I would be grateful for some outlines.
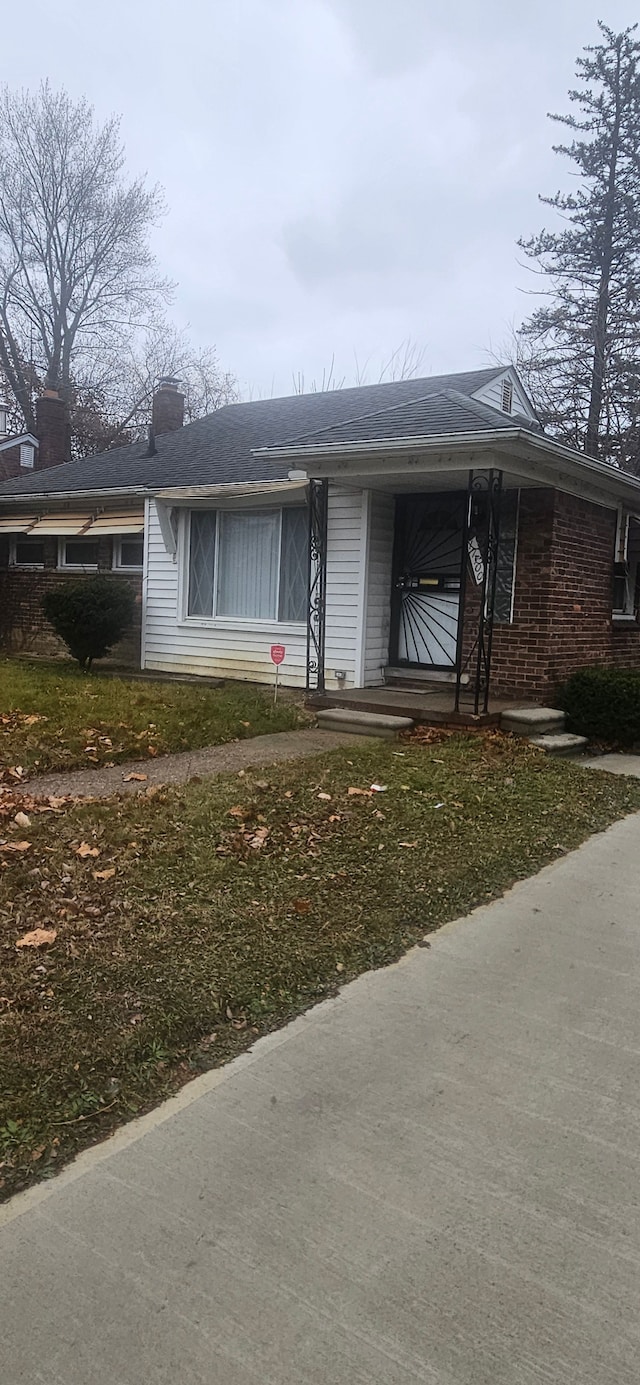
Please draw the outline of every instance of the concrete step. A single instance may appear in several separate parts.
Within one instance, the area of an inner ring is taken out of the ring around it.
[[[384,669],[385,683],[391,686],[397,684],[404,686],[425,687],[442,687],[455,686],[456,682],[456,671],[451,671],[389,666]],[[463,673],[460,680],[462,686],[468,685],[470,681],[469,674]]]
[[[341,708],[329,708],[317,712],[317,722],[320,729],[372,736],[387,739],[395,739],[402,731],[410,729],[413,725],[413,718]]]
[[[565,723],[565,714],[562,710],[546,707],[533,706],[529,707],[508,709],[502,712],[499,725],[503,731],[526,737],[542,736],[549,733],[560,733],[564,731]]]
[[[535,736],[528,738],[531,744],[553,756],[566,756],[580,754],[587,745],[587,737],[563,732],[561,733],[552,733]]]

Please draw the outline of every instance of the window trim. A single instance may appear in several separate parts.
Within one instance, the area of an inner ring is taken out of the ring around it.
[[[112,569],[116,571],[132,573],[141,573],[144,569],[144,533],[137,535],[116,535],[113,539],[112,562]],[[125,542],[138,541],[142,542],[143,555],[140,564],[123,564],[121,560],[122,547],[123,539]]]
[[[43,570],[45,566],[45,562],[32,562],[28,563],[18,562],[16,554],[17,546],[19,542],[23,542],[30,537],[24,534],[11,536],[9,550],[9,567],[15,567],[24,570]],[[44,548],[44,541],[36,539],[34,535],[34,541],[42,543]]]
[[[262,633],[275,627],[281,632],[286,632],[294,636],[306,630],[307,621],[279,620],[282,572],[281,574],[283,524],[282,517],[285,509],[305,509],[304,505],[277,505],[249,506],[194,506],[185,508],[183,526],[183,560],[180,565],[181,571],[181,590],[179,626],[187,628],[195,626],[212,629],[237,629],[248,632]],[[216,606],[218,595],[219,567],[221,548],[221,534],[220,517],[225,513],[240,514],[275,513],[279,515],[276,614],[272,617],[255,617],[224,615],[217,613]],[[191,516],[194,511],[213,509],[216,516],[213,583],[213,611],[211,616],[188,614],[189,599],[191,544]]]
[[[66,562],[66,546],[68,542],[77,542],[82,540],[86,536],[71,536],[68,535],[59,537],[58,542],[58,558],[57,567],[62,570],[80,572],[97,572],[99,569],[99,562],[82,564]],[[98,543],[98,540],[89,540]]]

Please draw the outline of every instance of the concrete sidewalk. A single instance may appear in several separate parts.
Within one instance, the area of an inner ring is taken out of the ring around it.
[[[0,1213],[0,1379],[8,1385],[476,1385],[638,1385],[640,1351],[640,815],[627,819],[497,903],[445,929],[394,967],[364,977],[221,1072],[201,1078],[164,1107],[81,1159],[53,1183],[18,1197]]]
[[[264,767],[284,761],[309,757],[346,745],[362,742],[363,738],[311,727],[298,730],[272,733],[193,750],[118,764],[35,776],[10,786],[15,795],[93,797],[104,798],[112,795],[144,793],[150,785],[184,784],[194,777],[210,777],[251,767]],[[126,780],[133,773],[144,777],[138,780]]]

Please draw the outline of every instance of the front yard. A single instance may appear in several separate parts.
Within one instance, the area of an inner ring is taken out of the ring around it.
[[[6,659],[0,660],[0,770],[7,779],[24,777],[9,772],[18,769],[30,773],[86,767],[160,755],[298,727],[306,721],[299,700],[281,698],[275,708],[271,691],[237,682],[218,687],[197,683],[161,682],[87,674],[70,664],[34,663]]]
[[[555,762],[507,737],[442,737],[427,745],[362,745],[301,762],[129,798],[69,806],[57,800],[15,823],[15,802],[0,825],[0,1177],[3,1197],[56,1169],[75,1152],[170,1092],[200,1070],[220,1064],[365,969],[388,963],[438,925],[493,897],[640,804],[640,783]]]

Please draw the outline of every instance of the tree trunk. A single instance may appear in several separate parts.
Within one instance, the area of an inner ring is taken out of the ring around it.
[[[594,349],[585,448],[587,455],[597,458],[599,453],[601,416],[606,368],[606,343],[610,301],[610,284],[613,255],[613,232],[614,226],[617,165],[619,146],[621,111],[620,77],[621,61],[621,38],[617,45],[615,108],[603,231],[602,259],[594,326]]]

